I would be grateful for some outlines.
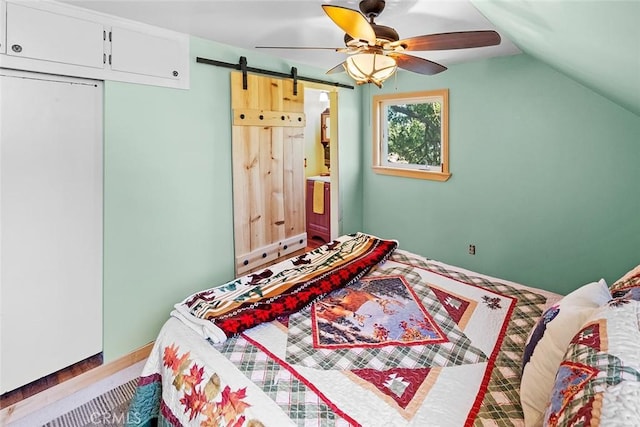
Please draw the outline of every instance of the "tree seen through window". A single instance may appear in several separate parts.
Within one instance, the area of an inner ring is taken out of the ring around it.
[[[441,111],[442,105],[438,102],[429,102],[425,103],[395,104],[387,107],[388,145],[387,161],[391,163],[402,163],[419,165],[440,166],[441,162]]]

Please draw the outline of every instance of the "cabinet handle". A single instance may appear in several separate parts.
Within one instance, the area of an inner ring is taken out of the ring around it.
[[[177,70],[176,72],[175,69],[172,73],[174,77],[178,77],[179,74]]]
[[[13,45],[12,46],[12,50],[17,53],[20,53],[22,51],[22,47],[20,45],[16,44],[15,44]]]

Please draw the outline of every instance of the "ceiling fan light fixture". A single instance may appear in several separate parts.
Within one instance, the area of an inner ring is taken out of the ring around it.
[[[345,70],[355,81],[359,85],[370,83],[374,83],[377,87],[382,87],[382,83],[396,72],[397,68],[397,62],[392,58],[385,55],[374,53],[359,53],[348,57],[344,63]]]

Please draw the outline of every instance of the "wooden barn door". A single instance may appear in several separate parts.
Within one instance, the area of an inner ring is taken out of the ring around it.
[[[304,250],[306,246],[304,188],[304,87],[298,83],[297,95],[294,95],[293,81],[247,74],[247,88],[243,89],[243,73],[231,72],[233,127],[232,141],[235,251],[236,275],[242,275],[280,259]]]

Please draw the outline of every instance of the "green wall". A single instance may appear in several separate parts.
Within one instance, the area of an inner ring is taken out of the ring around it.
[[[530,57],[521,55],[452,66],[444,74],[428,77],[403,72],[388,82],[382,92],[450,88],[450,163],[453,177],[444,183],[376,175],[371,172],[371,97],[380,91],[373,86],[338,91],[340,233],[363,231],[400,240],[400,247],[439,260],[510,280],[565,293],[600,276],[611,282],[640,261],[640,199],[637,188],[640,178],[640,118]],[[233,232],[229,69],[194,63],[197,56],[236,63],[240,55],[248,56],[250,66],[289,72],[290,63],[192,37],[191,90],[180,90],[112,82],[105,82],[104,353],[106,362],[121,356],[153,340],[174,304],[192,292],[225,282],[233,277]],[[323,78],[324,71],[298,64],[299,74]],[[477,244],[476,256],[466,254],[469,243]]]
[[[405,72],[398,75],[397,84],[392,78],[381,91],[374,88],[363,91],[364,175],[364,231],[400,240],[400,247],[441,261],[514,281],[563,293],[603,277],[611,283],[640,261],[640,118],[529,56],[519,55],[452,66],[442,74],[428,77]],[[448,87],[450,94],[450,155],[451,179],[444,183],[379,175],[371,172],[371,98],[375,93],[404,92]],[[475,257],[466,253],[470,242],[478,247]]]
[[[104,283],[104,357],[107,362],[130,352],[154,339],[174,304],[195,291],[220,284],[233,278],[234,270],[231,152],[230,69],[194,63],[196,55],[237,64],[240,55],[247,56],[250,66],[288,72],[291,66],[278,59],[199,39],[191,38],[191,87],[189,91],[105,81]],[[357,90],[339,89],[339,108],[345,115],[340,121],[340,157],[347,170],[340,169],[340,188],[345,219],[340,230],[346,233],[361,230],[361,199],[362,185],[359,165],[362,138],[358,112],[360,96]],[[324,71],[298,65],[299,75],[324,78]]]

